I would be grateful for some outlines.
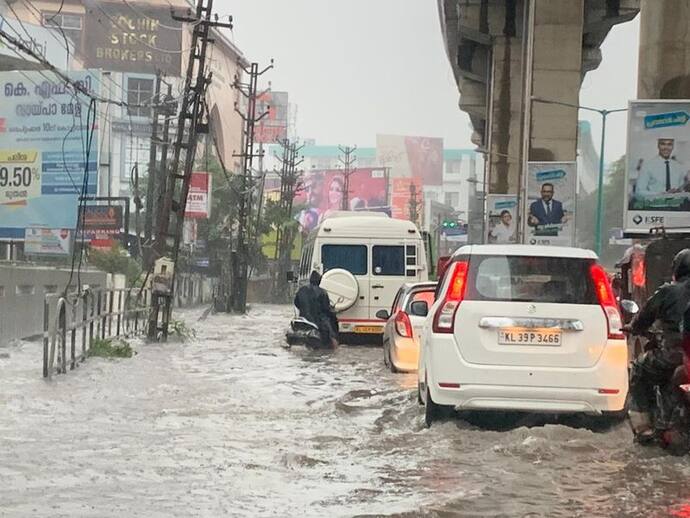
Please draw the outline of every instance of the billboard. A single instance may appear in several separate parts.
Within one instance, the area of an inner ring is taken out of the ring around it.
[[[328,212],[341,210],[345,183],[343,171],[339,170],[315,170],[305,174],[303,181],[303,187],[295,198],[294,205],[305,205],[298,215],[298,220],[304,232],[312,231]],[[350,173],[349,182],[349,210],[371,210],[387,206],[386,193],[386,178],[381,169],[359,168]]]
[[[187,200],[185,210],[185,218],[200,219],[205,219],[209,217],[211,210],[211,190],[212,178],[210,174],[206,172],[192,172]]]
[[[26,255],[70,255],[70,248],[72,232],[68,229],[31,228],[27,228],[25,232],[24,249]]]
[[[77,220],[77,208],[86,169],[88,174],[87,195],[95,195],[97,190],[98,127],[93,137],[88,164],[85,164],[85,144],[89,132],[86,126],[87,108],[61,80],[48,71],[0,72],[0,187],[0,238],[24,240],[26,227],[66,228],[74,230]],[[70,77],[92,92],[100,77],[96,71],[68,72]]]
[[[509,244],[517,242],[518,201],[516,195],[509,195],[489,194],[487,197],[487,230],[486,243]]]
[[[416,224],[421,226],[424,209],[422,182],[421,178],[392,178],[391,205],[391,216],[396,219],[411,220],[412,212],[416,210],[417,215]]]
[[[264,113],[268,112],[268,114],[256,124],[254,132],[255,136],[255,141],[259,143],[272,143],[287,138],[288,114],[288,92],[276,92],[268,91],[258,96],[256,108],[257,117]]]
[[[528,162],[526,189],[526,201],[524,209],[524,240],[525,244],[569,246],[573,246],[575,241],[575,217],[577,174],[576,162]]]
[[[121,206],[109,205],[91,205],[85,207],[79,233],[78,238],[90,241],[96,240],[109,239],[113,236],[120,234],[123,224],[123,211]]]
[[[420,178],[424,186],[443,185],[443,138],[438,138],[389,135],[377,135],[377,163],[390,168],[390,174],[392,178]]]
[[[171,10],[169,6],[154,6],[144,3],[137,3],[136,10],[132,9],[126,2],[103,2],[99,0],[85,2],[86,12],[84,19],[84,34],[82,54],[87,68],[99,68],[111,71],[154,74],[159,71],[167,75],[177,76],[181,75],[181,63],[182,23],[171,18]]]
[[[626,184],[624,222],[625,231],[633,233],[647,233],[651,228],[664,227],[667,232],[687,231],[690,227],[690,100],[667,101],[630,101],[628,117],[628,143],[626,159]]]

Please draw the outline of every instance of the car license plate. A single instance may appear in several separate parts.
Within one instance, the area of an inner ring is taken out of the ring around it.
[[[544,329],[512,328],[504,328],[499,330],[498,335],[498,343],[501,345],[525,345],[548,346],[557,346],[561,345],[562,334],[560,330]]]
[[[383,327],[379,326],[355,326],[354,328],[354,332],[360,334],[381,334],[383,331]]]

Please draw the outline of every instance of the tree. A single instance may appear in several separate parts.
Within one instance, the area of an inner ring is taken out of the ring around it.
[[[609,245],[608,241],[609,229],[623,227],[624,196],[626,187],[625,182],[625,169],[626,159],[625,154],[612,164],[605,180],[603,193],[602,238],[601,259],[604,264],[612,265],[621,257],[625,248],[619,245]],[[595,234],[597,203],[597,194],[596,190],[591,193],[580,197],[577,206],[576,224],[577,228],[578,246],[590,249],[595,249],[594,238]]]

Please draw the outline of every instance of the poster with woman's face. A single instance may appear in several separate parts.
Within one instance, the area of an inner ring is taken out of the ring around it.
[[[343,210],[343,202],[345,195],[345,177],[342,170],[316,170],[306,174],[303,182],[305,186],[295,199],[295,204],[305,206],[298,216],[298,220],[304,232],[312,231],[328,213]],[[386,179],[381,170],[369,168],[358,168],[349,175],[349,193],[347,210],[371,210],[386,206]]]

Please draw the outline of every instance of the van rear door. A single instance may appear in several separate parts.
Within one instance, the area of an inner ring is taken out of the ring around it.
[[[413,245],[407,246],[405,242],[396,242],[392,240],[390,242],[380,241],[373,242],[371,246],[371,284],[369,297],[370,303],[369,318],[373,319],[379,310],[390,308],[398,290],[407,281],[415,281],[417,274],[416,264],[408,267],[407,263],[415,259],[407,256],[417,247]],[[410,277],[406,276],[409,272]]]

